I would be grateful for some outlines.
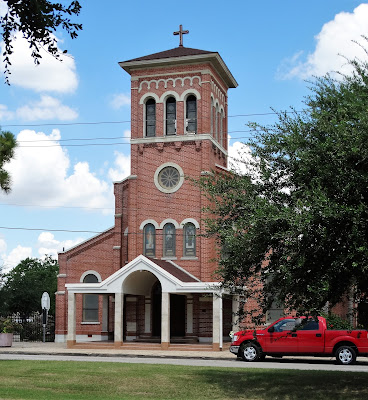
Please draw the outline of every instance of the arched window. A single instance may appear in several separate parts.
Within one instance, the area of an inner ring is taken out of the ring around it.
[[[151,99],[148,99],[145,105],[146,117],[146,137],[152,137],[156,136],[156,103],[154,99],[150,98]]]
[[[175,226],[171,223],[169,223],[164,226],[164,235],[163,256],[166,257],[175,257],[176,251],[176,233]]]
[[[213,137],[214,137],[214,103],[212,97],[211,100],[211,132],[210,132]]]
[[[144,255],[149,257],[153,257],[155,256],[156,246],[156,233],[155,228],[153,224],[146,224],[144,228]]]
[[[196,133],[197,131],[197,100],[195,96],[191,95],[187,97],[186,102],[186,129],[187,133]]]
[[[196,229],[194,224],[192,223],[186,223],[184,226],[184,248],[183,255],[186,257],[192,257],[196,256]]]
[[[219,141],[222,146],[224,147],[224,139],[223,141],[224,137],[223,132],[224,119],[224,115],[223,110],[221,110],[220,115],[220,137]]]
[[[218,105],[216,105],[215,110],[215,138],[218,142],[219,138],[219,109]]]
[[[169,97],[166,102],[166,135],[175,135],[176,133],[176,99],[173,97]]]
[[[96,294],[83,294],[83,322],[99,322],[99,296]],[[83,278],[83,283],[98,283],[98,279],[96,275],[92,274],[88,274]]]

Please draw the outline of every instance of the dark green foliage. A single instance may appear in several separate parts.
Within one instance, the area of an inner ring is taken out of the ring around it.
[[[50,309],[49,313],[55,315],[55,293],[57,289],[57,276],[59,268],[57,261],[48,256],[43,260],[28,258],[22,261],[13,269],[8,273],[4,275],[5,284],[0,290],[0,297],[3,301],[0,305],[0,315],[8,315],[18,313],[24,318],[30,316],[32,312],[41,311],[41,299],[43,292],[48,292],[50,296]]]
[[[248,299],[255,298],[262,307],[262,311],[252,316],[261,318],[274,301],[300,313],[319,312],[328,301],[331,306],[346,298],[353,288],[356,299],[365,297],[368,284],[368,89],[368,63],[353,59],[350,63],[355,74],[336,80],[329,76],[316,80],[312,85],[312,94],[305,99],[306,110],[302,113],[278,113],[278,123],[266,127],[252,124],[256,137],[246,144],[251,147],[253,159],[247,166],[257,174],[226,174],[203,178],[199,184],[212,204],[209,210],[212,215],[207,220],[207,235],[216,237],[223,254],[219,259],[218,275],[224,286],[245,294]]]
[[[7,131],[0,131],[0,188],[6,193],[10,192],[10,187],[11,181],[9,173],[4,169],[4,164],[10,161],[14,154],[14,150],[17,144],[15,138],[13,134]]]
[[[353,328],[349,321],[333,313],[321,313],[321,317],[322,315],[326,319],[327,329],[336,330],[352,330]]]
[[[2,30],[2,36],[5,46],[5,50],[3,54],[5,66],[5,80],[9,84],[10,67],[11,63],[9,57],[13,52],[13,48],[12,43],[15,33],[21,32],[23,37],[27,39],[32,52],[31,54],[35,64],[39,64],[42,57],[39,50],[43,48],[56,58],[60,57],[59,51],[57,45],[57,40],[53,34],[59,28],[64,29],[70,36],[73,39],[78,36],[78,31],[82,29],[82,25],[70,21],[70,17],[74,15],[79,15],[81,7],[78,1],[73,1],[67,6],[47,0],[4,0],[7,4],[8,10],[4,17],[0,17],[0,26]]]

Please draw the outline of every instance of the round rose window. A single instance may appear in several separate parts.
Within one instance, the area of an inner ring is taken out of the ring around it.
[[[165,189],[169,189],[167,190],[173,189],[177,186],[180,180],[180,176],[179,172],[175,167],[169,166],[162,169],[159,174],[158,177],[159,184]]]

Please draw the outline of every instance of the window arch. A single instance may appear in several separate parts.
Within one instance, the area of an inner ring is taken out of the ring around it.
[[[175,135],[176,133],[176,99],[171,96],[167,98],[166,103],[166,135]]]
[[[164,258],[165,257],[175,257],[176,253],[176,230],[174,224],[170,223],[167,223],[164,227],[164,231],[163,229],[164,234],[163,253]]]
[[[184,225],[184,233],[183,256],[186,257],[195,257],[196,255],[196,228],[194,224],[190,222],[189,222]]]
[[[144,230],[144,255],[148,257],[155,257],[156,249],[156,230],[154,225],[150,223],[145,225]]]
[[[83,294],[83,303],[82,318],[83,322],[99,322],[99,296],[96,294]],[[89,273],[83,277],[83,283],[97,283],[99,282],[98,278],[95,274]]]
[[[152,98],[150,98],[146,101],[145,106],[145,119],[146,117],[145,126],[145,133],[146,137],[155,137],[156,135],[156,101]]]
[[[197,131],[197,100],[196,96],[192,95],[189,95],[186,100],[186,132],[189,133],[196,133]]]

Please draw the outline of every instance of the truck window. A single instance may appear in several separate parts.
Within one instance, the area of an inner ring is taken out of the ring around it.
[[[280,321],[274,325],[274,331],[277,332],[289,331],[294,329],[295,325],[295,319],[286,319],[281,321]]]
[[[319,330],[319,321],[311,320],[310,320],[303,326],[302,330]]]

